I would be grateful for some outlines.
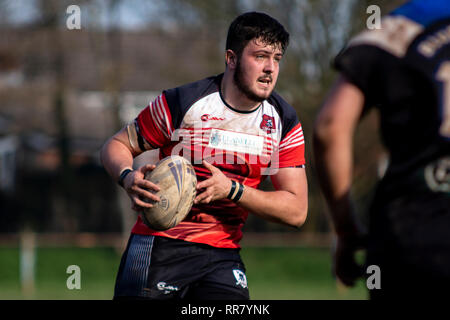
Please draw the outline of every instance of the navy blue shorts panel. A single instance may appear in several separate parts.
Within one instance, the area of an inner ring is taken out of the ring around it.
[[[122,258],[117,277],[114,295],[115,299],[130,297],[149,299],[175,299],[222,300],[249,299],[249,295],[245,273],[245,268],[239,254],[239,249],[229,249],[215,248],[211,246],[162,237],[139,235],[131,235],[127,248]]]
[[[148,269],[151,262],[151,255],[153,247],[154,237],[137,237],[131,235],[128,242],[126,250],[122,256],[116,280],[114,296],[141,296],[147,285]]]

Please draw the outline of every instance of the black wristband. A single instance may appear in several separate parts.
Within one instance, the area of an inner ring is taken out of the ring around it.
[[[133,170],[126,168],[128,169],[124,169],[121,173],[118,180],[118,184],[122,187],[124,187],[124,183],[123,183],[125,178],[129,173],[133,171]]]
[[[239,201],[242,196],[244,190],[244,186],[242,184],[238,183],[239,187],[239,188],[235,196],[232,200],[232,201],[236,203],[237,202]]]
[[[233,180],[231,180],[231,184],[232,183],[230,191],[228,195],[227,196],[228,199],[232,200],[232,197],[235,192],[236,186],[236,182]]]
[[[244,186],[242,184],[235,182],[237,181],[232,180],[232,183],[230,191],[227,197],[229,199],[233,201],[234,202],[238,202],[242,196],[244,190]]]

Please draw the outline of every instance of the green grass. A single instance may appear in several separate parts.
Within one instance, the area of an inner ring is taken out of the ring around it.
[[[330,251],[327,249],[311,248],[243,248],[241,254],[242,258],[246,266],[251,299],[296,300],[306,300],[329,299],[335,300],[344,299],[367,299],[367,291],[362,280],[358,282],[354,288],[346,288],[342,284],[338,284],[331,274],[331,268]]]
[[[119,265],[120,255],[112,248],[39,248],[36,253],[35,286],[34,293],[23,294],[20,286],[19,263],[19,252],[17,248],[0,247],[0,299],[63,299],[67,300],[76,299],[111,299],[113,291],[116,273]],[[313,248],[244,248],[241,253],[242,257],[247,269],[247,278],[252,299],[294,300],[313,299],[366,299],[367,294],[361,280],[355,288],[348,289],[338,285],[331,275],[330,269],[331,265],[329,250]],[[68,265],[78,265],[81,270],[81,290],[68,290],[66,284],[67,278],[71,275],[66,273]]]
[[[69,248],[38,248],[36,254],[35,281],[35,289],[33,294],[22,294],[20,286],[19,261],[19,254],[18,249],[4,248],[0,248],[0,299],[111,299],[112,297],[116,273],[119,265],[120,257],[113,248],[81,248],[71,247]],[[66,273],[67,267],[71,265],[79,265],[81,272],[81,290],[74,289],[72,290],[67,289],[66,281],[71,274]]]

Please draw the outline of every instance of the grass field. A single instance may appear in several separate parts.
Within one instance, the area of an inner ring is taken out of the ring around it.
[[[15,248],[0,247],[0,299],[63,299],[67,300],[76,299],[111,299],[120,256],[113,248],[104,247],[86,248],[69,247],[65,248],[38,248],[36,252],[35,283],[34,294],[23,295],[20,285],[20,271],[19,250]],[[247,275],[251,298],[257,300],[270,300],[366,299],[367,293],[361,280],[355,288],[349,289],[339,286],[330,274],[330,255],[328,249],[308,248],[260,248],[250,247],[242,250],[241,254],[247,269]],[[69,290],[66,285],[67,278],[71,275],[66,273],[68,265],[78,265],[81,270],[81,289]]]

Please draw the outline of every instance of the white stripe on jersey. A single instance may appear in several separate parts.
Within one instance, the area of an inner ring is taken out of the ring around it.
[[[286,137],[280,145],[279,147],[280,149],[285,148],[290,145],[297,142],[302,141],[304,142],[304,137],[302,129],[302,127],[300,127]]]
[[[302,127],[300,125],[300,127],[289,134],[283,139],[284,141],[285,142],[286,142],[294,137],[300,135],[298,134],[303,135]]]
[[[162,132],[166,138],[170,138],[170,135],[168,135],[168,130],[167,121],[168,117],[165,111],[165,110],[162,100],[161,102],[161,97],[160,95],[156,101],[157,105],[157,106],[155,109],[155,110],[158,115],[158,122],[160,123],[162,130]]]
[[[149,111],[150,109],[151,116],[154,120],[154,122],[158,128],[161,132],[164,132],[162,122],[160,119],[160,116],[157,111],[158,106],[154,103],[151,103],[149,106]]]
[[[165,127],[166,129],[165,134],[166,138],[170,139],[171,135],[173,131],[173,127],[172,129],[170,122],[169,124],[169,117],[166,111],[166,107],[163,100],[162,95],[160,95],[158,99],[160,102],[161,108],[164,114],[163,118],[165,121]]]
[[[304,137],[303,136],[299,136],[299,137],[294,138],[296,139],[291,139],[291,140],[284,143],[280,145],[280,148],[283,148],[293,143],[299,142],[300,141],[304,141]]]
[[[301,142],[293,144],[288,145],[287,147],[283,147],[283,151],[284,150],[298,146],[302,145],[303,143],[304,145],[304,141],[301,141]]]

